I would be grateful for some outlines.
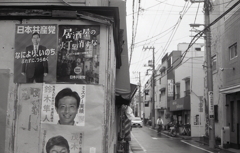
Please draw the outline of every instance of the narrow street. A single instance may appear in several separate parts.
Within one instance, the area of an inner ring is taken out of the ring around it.
[[[162,133],[161,134],[157,134],[157,132],[149,127],[143,126],[142,128],[138,128],[136,127],[132,128],[132,132],[131,135],[132,139],[130,143],[130,146],[133,153],[232,153],[229,151],[217,149],[213,150],[207,146],[200,144],[192,140],[185,140],[179,137],[171,137],[166,134]]]

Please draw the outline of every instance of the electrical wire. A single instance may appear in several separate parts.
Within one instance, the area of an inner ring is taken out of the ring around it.
[[[188,6],[187,1],[184,6],[182,11],[180,11],[184,13],[181,15],[181,12],[180,15],[176,24],[177,25],[173,31],[172,32],[172,33],[169,38],[168,41],[165,46],[161,54],[157,60],[155,61],[160,61],[163,56],[165,55],[168,48],[176,32],[177,31],[180,24],[182,20],[184,15],[185,15],[187,11],[191,6],[191,4],[187,9],[187,4]],[[155,62],[158,63],[160,62]]]

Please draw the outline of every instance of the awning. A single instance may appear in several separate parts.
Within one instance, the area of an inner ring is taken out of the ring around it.
[[[122,64],[116,71],[116,87],[115,85],[116,91],[115,89],[116,95],[120,95],[124,98],[129,99],[131,98],[130,77],[129,72],[128,49],[127,44],[127,40],[126,21],[126,2],[122,1],[111,1],[110,6],[118,7],[120,11],[119,12],[119,18],[121,22],[119,22],[120,24],[120,29],[123,29],[123,41],[126,42],[122,45],[121,60],[121,64]]]
[[[190,77],[186,77],[181,80],[187,81],[190,80]]]
[[[168,104],[170,104],[170,111],[179,111],[186,110],[190,110],[190,96],[185,96],[185,97],[172,101]]]
[[[229,87],[220,88],[220,93],[225,94],[239,92],[240,90],[240,85],[238,85]]]

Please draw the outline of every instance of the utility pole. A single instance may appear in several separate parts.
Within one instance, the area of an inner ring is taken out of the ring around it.
[[[150,49],[148,50],[152,49],[152,59],[153,57],[152,61],[153,59],[152,66],[152,110],[151,114],[152,120],[152,129],[155,129],[155,55],[154,50],[156,49],[152,46],[150,47],[146,46],[148,47],[143,47],[144,50]]]
[[[206,78],[207,80],[207,100],[205,110],[206,120],[206,124],[208,130],[207,132],[206,130],[206,135],[208,131],[209,132],[209,147],[211,148],[215,148],[215,123],[214,110],[213,91],[213,86],[212,67],[211,46],[211,30],[209,26],[210,24],[210,6],[211,4],[209,0],[191,0],[192,3],[197,3],[204,2],[204,18],[205,22],[203,25],[205,26],[204,30],[205,38],[205,53],[206,59],[205,57],[206,62],[207,74]],[[193,26],[198,27],[203,24],[190,24],[190,26],[195,27]]]
[[[139,71],[139,83],[138,87],[139,85],[138,91],[139,89],[139,114],[140,118],[142,118],[141,107],[142,102],[141,101],[141,80],[140,76],[141,78],[140,73]]]
[[[206,48],[205,50],[206,52],[205,56],[206,54],[207,72],[207,80],[208,96],[208,100],[207,104],[209,121],[209,147],[211,148],[215,148],[215,126],[214,113],[213,88],[213,81],[212,72],[211,47],[211,33],[210,26],[205,32],[205,41]],[[210,23],[209,13],[210,7],[209,9],[210,4],[209,0],[205,0],[204,2],[204,6],[205,10],[204,11],[205,23],[205,27],[208,27]]]

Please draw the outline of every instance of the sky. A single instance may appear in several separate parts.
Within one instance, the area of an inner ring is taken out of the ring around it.
[[[161,65],[161,60],[164,55],[173,51],[173,50],[177,50],[177,45],[184,42],[189,44],[196,32],[191,32],[192,29],[189,24],[203,24],[204,22],[203,7],[203,3],[191,3],[190,1],[182,0],[126,0],[127,4],[127,31],[128,47],[130,67],[130,82],[134,84],[138,84],[140,77],[142,86],[148,80],[151,75],[146,75],[147,69],[151,69],[151,67],[146,66],[149,60],[152,60],[153,56],[153,49],[142,49],[145,47],[154,47],[155,61],[155,69],[160,63]],[[203,39],[199,39],[196,43],[202,43],[205,41]],[[196,29],[199,30],[203,30],[203,26]],[[134,10],[133,7],[133,2],[135,1]],[[147,74],[151,74],[150,70]],[[133,44],[133,47],[130,45]]]

